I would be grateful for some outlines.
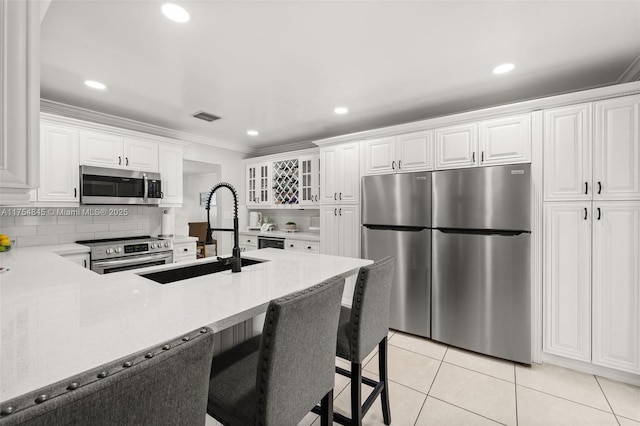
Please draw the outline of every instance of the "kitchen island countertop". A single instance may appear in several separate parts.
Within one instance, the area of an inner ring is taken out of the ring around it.
[[[17,248],[0,256],[0,266],[10,269],[0,274],[0,322],[2,326],[0,346],[0,401],[6,400],[204,326],[220,331],[264,312],[270,300],[310,286],[337,275],[353,275],[360,267],[372,262],[367,260],[274,249],[257,250],[243,257],[267,260],[263,263],[243,267],[240,273],[226,271],[163,285],[139,276],[140,273],[167,269],[216,260],[209,257],[186,263],[165,265],[104,275],[99,275],[63,258],[56,253],[86,252],[86,246],[72,245]]]

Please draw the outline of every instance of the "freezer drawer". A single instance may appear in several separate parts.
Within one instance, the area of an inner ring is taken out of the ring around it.
[[[531,364],[530,283],[530,233],[509,236],[499,235],[451,233],[433,229],[433,293],[432,339],[474,351],[527,364]]]
[[[423,228],[404,228],[400,229],[386,228],[370,228],[362,226],[362,252],[363,258],[378,260],[388,256],[394,256],[396,260],[395,272],[390,304],[390,316],[389,320],[390,328],[425,337],[430,337],[430,265],[431,230]]]

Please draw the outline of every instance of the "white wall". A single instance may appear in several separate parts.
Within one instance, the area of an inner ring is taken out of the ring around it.
[[[238,194],[239,210],[239,221],[241,228],[246,227],[247,219],[247,212],[245,202],[245,170],[243,160],[246,154],[200,144],[192,144],[184,148],[184,160],[208,163],[219,166],[219,174],[216,181],[211,181],[204,178],[201,182],[197,179],[184,179],[183,194],[208,191],[217,183],[224,181],[234,186]],[[227,189],[221,189],[216,192],[217,196],[217,226],[228,228],[233,228],[233,197]],[[176,212],[176,234],[188,235],[188,228],[186,218],[191,217],[191,212],[196,210],[190,201],[180,209],[185,211]],[[218,255],[230,254],[233,244],[232,233],[227,232],[218,234]],[[204,190],[188,188],[191,183],[199,188],[205,186]],[[202,218],[193,221],[206,221],[206,214],[203,210]]]

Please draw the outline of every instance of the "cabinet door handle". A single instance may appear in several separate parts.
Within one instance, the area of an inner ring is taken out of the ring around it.
[[[476,163],[475,162],[475,152],[473,152],[472,155],[472,162]]]
[[[129,164],[129,162],[128,157],[125,157],[125,165],[128,166]]]
[[[119,161],[118,159],[118,164],[121,165],[122,163],[121,159],[122,160],[121,156],[118,157]]]
[[[343,215],[341,213],[342,209],[340,207],[339,212],[339,216]]]
[[[342,194],[340,191],[339,195],[339,199],[342,200]]]
[[[481,151],[481,162],[484,162],[484,151]]]
[[[587,219],[588,215],[587,217],[588,211],[586,207],[584,209],[584,220],[588,220]]]
[[[395,161],[396,160],[392,161],[392,169],[395,170]]]
[[[598,194],[601,194],[602,186],[601,182],[599,180],[598,182]]]
[[[87,260],[85,259],[83,259],[84,268],[87,268]]]
[[[162,200],[164,198],[164,194],[161,190],[160,197]]]
[[[601,210],[599,206],[597,209],[597,220],[601,220]]]
[[[337,200],[337,193],[334,193],[334,200]]]
[[[74,198],[77,198],[77,188],[74,187]]]
[[[585,195],[588,194],[588,182],[585,182]]]
[[[398,163],[398,168],[400,171],[401,167],[401,160],[399,160]]]

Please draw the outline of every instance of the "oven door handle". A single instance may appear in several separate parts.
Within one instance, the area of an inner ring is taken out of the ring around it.
[[[98,267],[102,266],[125,265],[132,264],[149,261],[158,260],[164,258],[168,258],[169,252],[168,253],[139,257],[132,258],[132,259],[111,260],[94,261],[92,265]]]

